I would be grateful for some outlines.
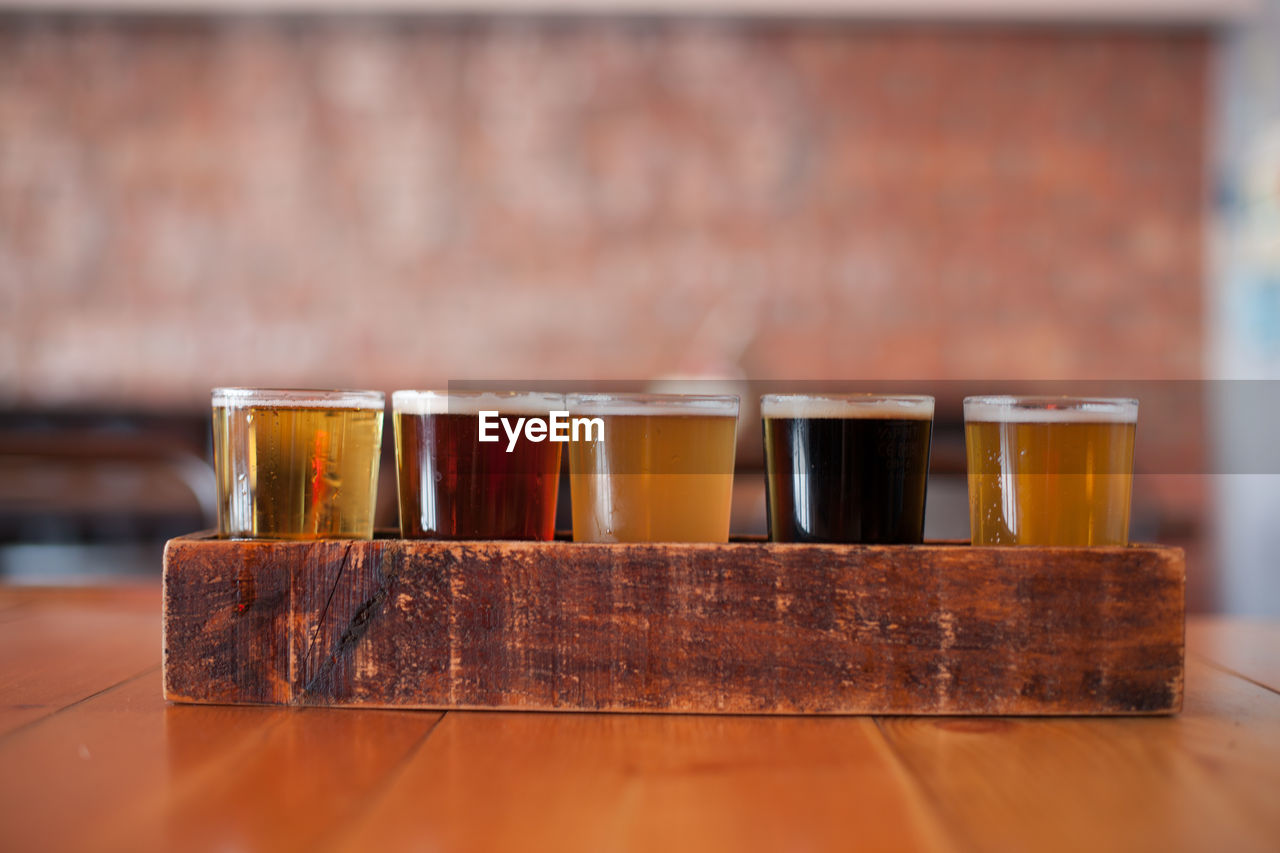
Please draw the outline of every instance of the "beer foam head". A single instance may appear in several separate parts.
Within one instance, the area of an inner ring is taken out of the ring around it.
[[[920,395],[840,394],[773,394],[760,397],[761,417],[767,419],[816,419],[820,418],[929,420],[934,416],[935,402],[933,397]]]
[[[1138,400],[1125,398],[982,396],[964,398],[964,416],[966,421],[1009,423],[1137,423]]]
[[[385,395],[382,391],[359,390],[326,390],[219,387],[212,390],[212,406],[225,408],[268,407],[285,409],[308,408],[359,409],[382,410],[385,405]]]
[[[503,414],[547,416],[551,411],[564,411],[566,399],[561,394],[542,392],[441,391],[400,390],[393,393],[392,398],[393,411],[400,414],[420,415],[451,414],[477,415],[482,411],[497,411]]]
[[[567,395],[567,407],[573,415],[592,416],[625,415],[652,416],[681,416],[736,417],[739,409],[739,398],[734,395],[645,394],[576,393]]]

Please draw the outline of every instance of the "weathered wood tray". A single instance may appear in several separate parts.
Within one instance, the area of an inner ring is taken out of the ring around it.
[[[810,714],[1158,714],[1178,712],[1183,694],[1185,561],[1180,549],[1158,546],[1118,548],[977,548],[954,544],[911,546],[778,545],[756,542],[704,545],[405,541],[247,542],[198,534],[171,540],[166,547],[164,600],[165,696],[179,702],[395,707],[654,712]]]

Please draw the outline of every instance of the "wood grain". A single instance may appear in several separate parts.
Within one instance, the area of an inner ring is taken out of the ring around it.
[[[190,732],[177,757],[170,753],[166,727],[166,706],[161,696],[159,671],[152,652],[153,671],[80,702],[0,742],[0,765],[7,769],[0,777],[0,800],[4,805],[5,848],[13,850],[100,850],[113,835],[113,826],[134,808],[201,778],[206,766],[225,760],[227,773],[234,769],[234,757],[253,741],[263,727],[288,715],[283,709],[220,707],[201,717],[200,732]],[[164,848],[153,829],[145,833],[154,837],[142,844],[142,825],[135,825],[133,850]]]
[[[796,718],[450,712],[385,794],[338,839],[337,850],[524,850],[537,851],[662,850],[872,850],[939,851],[952,849],[895,765],[872,721],[860,718]]]
[[[1160,720],[884,719],[880,723],[893,749],[916,778],[953,838],[969,849],[999,851],[1250,850],[1274,850],[1280,814],[1280,696],[1193,660],[1188,667],[1188,697],[1180,717]]]
[[[162,699],[158,663],[151,672],[76,705],[0,743],[0,762],[7,770],[0,777],[0,848],[49,850],[230,849],[242,847],[246,838],[256,839],[254,846],[274,850],[311,850],[358,813],[368,796],[427,734],[441,715],[415,712],[371,712],[366,715],[318,709],[303,711],[258,707],[204,707],[167,705]]]
[[[290,849],[753,850],[1274,850],[1280,825],[1280,695],[1204,660],[1212,649],[1233,648],[1246,660],[1266,660],[1274,648],[1258,624],[1193,620],[1189,632],[1186,702],[1181,715],[1135,719],[889,718],[552,714],[304,709],[167,704],[161,699],[159,642],[150,643],[149,672],[105,689],[94,687],[60,645],[90,605],[100,610],[91,625],[140,616],[134,602],[113,594],[83,596],[55,591],[29,599],[42,618],[27,624],[26,665],[56,687],[64,676],[87,692],[0,740],[0,850]],[[161,627],[155,592],[147,623],[153,639]]]
[[[143,596],[135,591],[123,592],[109,609],[101,606],[101,597],[76,592],[55,599],[50,591],[27,590],[7,593],[3,599],[15,603],[11,619],[0,620],[0,735],[50,714],[86,696],[118,684],[156,665],[159,596],[153,586]],[[49,601],[58,601],[58,607],[46,606]]]
[[[1184,563],[1180,550],[1155,546],[1088,549],[972,548],[965,546],[698,545],[607,545],[572,543],[453,543],[397,540],[298,543],[226,541],[197,536],[170,541],[165,558],[165,690],[174,701],[448,708],[749,713],[1040,714],[1130,714],[1175,712],[1182,696]]]
[[[1280,624],[1236,619],[1202,617],[1193,628],[1189,628],[1188,641],[1194,640],[1198,655],[1220,667],[1236,673],[1276,692],[1280,692]]]
[[[129,804],[103,825],[95,846],[118,851],[134,851],[140,837],[162,849],[234,849],[251,837],[256,848],[275,851],[307,851],[316,850],[364,809],[368,798],[427,736],[442,715],[429,712],[383,711],[360,714],[328,709],[278,710],[218,756],[205,754],[201,744],[210,722],[202,707],[171,706],[165,710],[164,731],[170,767],[183,784],[167,786]],[[224,707],[223,712],[249,709]]]

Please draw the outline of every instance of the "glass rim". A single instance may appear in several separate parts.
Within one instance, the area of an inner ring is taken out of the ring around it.
[[[903,419],[920,420],[932,418],[937,403],[932,395],[888,394],[869,392],[832,393],[787,393],[767,394],[760,396],[760,412],[763,419],[793,418],[888,419],[898,416]]]
[[[1136,423],[1139,405],[1139,399],[1078,396],[1025,395],[982,395],[963,398],[964,420],[1004,422],[1090,422]]]
[[[212,405],[227,408],[236,408],[255,405],[288,408],[338,408],[381,409],[385,407],[385,392],[372,390],[272,388],[222,386],[212,388],[211,397]]]
[[[736,395],[712,395],[700,394],[583,392],[566,394],[566,405],[572,414],[629,415],[704,414],[710,416],[736,417],[740,409],[740,397]]]
[[[496,409],[501,412],[515,414],[544,414],[565,406],[565,395],[557,392],[529,391],[427,390],[403,389],[392,392],[392,410],[398,414],[432,415],[437,414],[462,414],[477,415],[482,410]]]

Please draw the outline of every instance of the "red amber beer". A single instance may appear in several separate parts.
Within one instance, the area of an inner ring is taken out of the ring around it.
[[[385,398],[381,391],[317,391],[229,388],[215,388],[212,394],[213,436],[220,536],[234,538],[315,539],[327,538],[372,539]]]
[[[553,539],[562,443],[550,440],[532,441],[522,435],[512,445],[500,424],[499,417],[513,424],[520,418],[548,418],[551,411],[564,411],[563,395],[539,393],[398,391],[393,394],[393,419],[396,445],[400,531],[404,538],[546,540]],[[480,412],[498,412],[489,433],[499,440],[480,442]]]
[[[972,542],[976,545],[1112,546],[1127,544],[1138,402],[1134,399],[994,396],[965,398],[964,407]]]

